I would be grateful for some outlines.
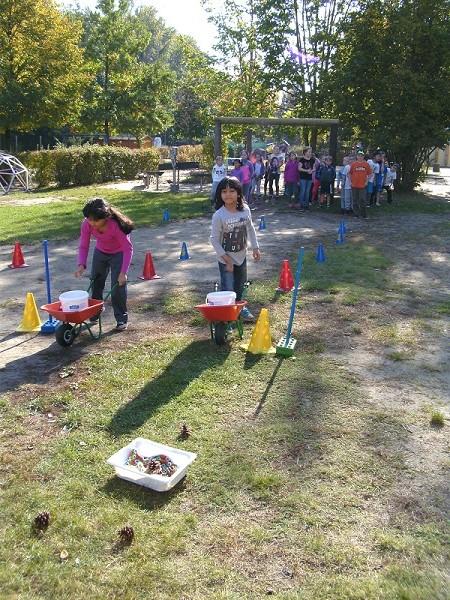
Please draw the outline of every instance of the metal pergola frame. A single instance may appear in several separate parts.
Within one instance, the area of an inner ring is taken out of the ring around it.
[[[289,126],[306,126],[317,129],[330,129],[329,152],[333,159],[333,163],[336,164],[337,152],[337,144],[339,121],[338,119],[302,118],[268,118],[246,117],[216,117],[215,122],[214,151],[216,156],[221,154],[222,130],[222,124],[249,125],[253,125],[269,127],[278,125]],[[246,147],[250,151],[252,133],[251,129],[248,128],[246,138]]]
[[[27,191],[29,191],[29,173],[26,167],[14,156],[0,150],[0,187],[4,194],[8,194],[13,184],[18,183],[21,187]]]

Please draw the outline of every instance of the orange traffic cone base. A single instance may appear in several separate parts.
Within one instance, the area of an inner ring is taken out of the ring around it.
[[[160,276],[157,275],[155,270],[151,253],[147,251],[144,264],[143,274],[138,279],[145,280],[151,280],[160,279]]]
[[[25,262],[21,246],[19,242],[16,242],[14,246],[13,252],[12,255],[12,262],[9,266],[9,268],[13,269],[18,268],[25,268],[29,266],[25,263]]]
[[[289,262],[286,258],[282,263],[279,281],[279,285],[276,291],[285,292],[291,292],[294,288],[294,281]]]

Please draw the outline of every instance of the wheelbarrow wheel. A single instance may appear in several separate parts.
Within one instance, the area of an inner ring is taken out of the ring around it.
[[[227,335],[227,326],[225,322],[216,322],[214,325],[214,335],[215,343],[218,345],[224,345],[226,341]]]
[[[75,333],[74,328],[71,324],[67,323],[63,323],[56,329],[55,334],[56,340],[61,346],[66,347],[71,346],[76,336]]]

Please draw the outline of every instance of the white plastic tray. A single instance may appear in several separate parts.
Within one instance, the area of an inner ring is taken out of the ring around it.
[[[188,466],[196,459],[197,455],[194,453],[174,448],[149,440],[142,438],[137,438],[108,458],[107,463],[114,466],[117,476],[121,478],[142,486],[152,489],[159,492],[164,492],[169,490],[173,487],[183,478],[187,471]],[[154,474],[147,474],[140,472],[134,467],[125,464],[132,449],[134,449],[142,456],[148,457],[160,454],[167,454],[177,466],[175,473],[170,477]]]

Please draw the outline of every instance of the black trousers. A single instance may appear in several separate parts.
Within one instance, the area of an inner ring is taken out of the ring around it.
[[[111,270],[111,287],[117,284],[122,265],[123,257],[123,253],[107,254],[100,251],[96,248],[93,256],[91,276],[94,281],[92,289],[92,298],[102,300],[107,276]],[[128,323],[127,302],[127,285],[121,286],[117,285],[111,295],[111,299],[114,315],[117,322]]]
[[[279,195],[279,186],[280,174],[278,173],[270,173],[269,176],[269,191],[270,195],[273,195],[273,183],[275,182],[276,195]]]

